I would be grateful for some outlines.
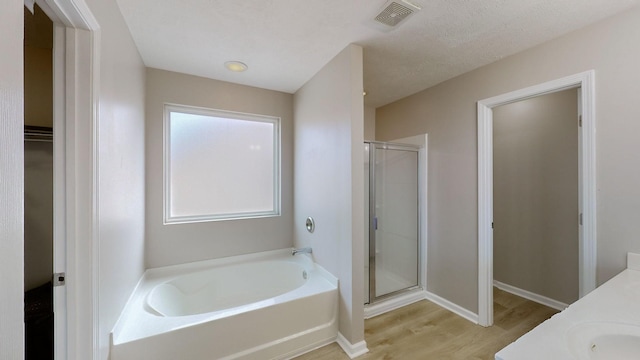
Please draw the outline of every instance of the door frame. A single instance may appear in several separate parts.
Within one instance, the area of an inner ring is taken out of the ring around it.
[[[98,290],[99,276],[98,255],[99,247],[98,230],[98,138],[99,92],[100,26],[84,0],[35,0],[54,23],[53,71],[54,75],[54,248],[54,273],[65,272],[65,286],[54,287],[54,353],[56,359],[98,359]]]
[[[595,71],[591,70],[482,100],[477,102],[478,140],[478,323],[483,326],[491,326],[493,322],[493,175],[493,108],[499,106],[539,96],[573,88],[580,88],[578,102],[582,125],[579,129],[579,213],[578,215],[582,221],[579,231],[579,298],[596,288],[597,241],[596,236],[596,186],[595,99]]]

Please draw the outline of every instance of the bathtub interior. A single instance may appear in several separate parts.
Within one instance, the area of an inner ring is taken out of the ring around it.
[[[337,279],[321,267],[314,263],[309,255],[291,256],[290,248],[262,253],[147,270],[142,278],[112,332],[111,343],[112,360],[152,358],[148,350],[152,348],[156,351],[155,358],[162,359],[178,349],[181,343],[187,344],[183,351],[191,351],[195,360],[199,350],[209,358],[215,350],[220,358],[241,359],[260,358],[269,354],[269,358],[279,358],[282,353],[290,354],[305,348],[312,348],[333,341],[337,333],[337,304],[338,300]],[[207,292],[217,292],[216,287],[228,286],[229,295],[212,305],[202,301]],[[230,279],[249,276],[260,285],[248,290]],[[276,273],[259,271],[263,263],[272,261],[285,262]],[[270,286],[273,276],[292,277],[283,288]],[[200,345],[191,343],[194,338],[201,338],[206,334]],[[212,335],[216,340],[214,345],[207,337]],[[211,271],[210,277],[201,275]],[[313,316],[303,316],[308,312],[312,312]],[[236,329],[236,336],[229,330]]]
[[[306,282],[307,273],[303,263],[296,261],[272,261],[231,265],[182,276],[158,285],[152,289],[147,298],[147,305],[158,314],[164,316],[178,316],[193,315],[217,311],[258,302],[264,299],[273,298],[298,288]],[[277,281],[271,281],[274,277]]]

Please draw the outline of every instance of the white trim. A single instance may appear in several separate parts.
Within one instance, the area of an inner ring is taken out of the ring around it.
[[[89,32],[91,47],[91,58],[89,61],[91,74],[87,84],[91,89],[91,100],[92,114],[91,118],[90,134],[92,138],[91,149],[93,169],[92,175],[93,193],[93,215],[92,222],[93,226],[92,241],[93,250],[92,254],[93,258],[93,263],[90,270],[85,267],[85,271],[90,271],[92,275],[92,289],[93,297],[92,301],[93,321],[93,359],[100,359],[100,330],[99,326],[100,322],[99,286],[100,282],[100,238],[99,223],[100,215],[99,211],[100,207],[100,196],[99,152],[100,146],[99,142],[100,100],[100,66],[101,32],[98,30]]]
[[[580,276],[579,293],[580,298],[596,288],[596,176],[595,165],[596,161],[595,144],[595,72],[591,70],[538,85],[479,101],[477,105],[478,115],[478,295],[479,323],[485,327],[493,324],[493,232],[492,228],[493,214],[493,150],[492,127],[493,107],[510,103],[541,95],[578,87],[581,87],[582,121],[581,133],[582,137],[581,150],[580,177],[582,181],[581,196],[583,220],[579,253],[579,272]]]
[[[441,307],[454,313],[478,325],[478,315],[435,294],[427,291],[426,294],[426,299]]]
[[[491,288],[491,283],[493,279],[493,199],[493,177],[492,124],[485,121],[478,120],[478,294],[479,298],[478,307],[478,324],[485,326],[493,325],[493,296]],[[478,102],[478,117],[483,119],[492,118],[492,110]]]
[[[53,100],[53,190],[53,221],[54,225],[53,244],[53,273],[66,272],[66,240],[67,236],[66,225],[67,208],[66,203],[67,194],[66,189],[66,160],[65,156],[66,142],[66,132],[65,91],[66,65],[65,56],[66,38],[64,26],[55,23],[53,41],[53,83],[54,87]],[[67,359],[67,296],[65,287],[53,287],[54,315],[54,359]]]
[[[418,288],[417,290],[403,294],[398,296],[394,296],[375,304],[365,305],[364,310],[364,318],[367,319],[386,313],[422,300],[426,299],[426,291]]]
[[[97,108],[95,75],[97,58],[96,53],[96,34],[82,30],[67,28],[67,87],[66,91],[67,109],[66,129],[67,227],[67,287],[68,358],[97,358],[98,297],[99,267],[96,261],[99,245],[97,235],[97,153],[96,131],[97,127]]]
[[[579,297],[583,297],[596,288],[597,244],[596,219],[596,196],[597,192],[596,183],[596,123],[595,118],[596,114],[595,103],[595,71],[586,72],[581,82],[582,126],[582,159],[581,163],[582,189],[582,212],[583,216],[582,235],[579,261],[580,275]]]
[[[81,29],[93,31],[99,30],[100,26],[87,5],[84,0],[36,0],[36,2],[51,19],[54,13],[57,20],[67,27],[70,28]]]
[[[566,309],[569,305],[565,303],[555,300],[545,296],[541,295],[510,285],[494,280],[493,285],[497,288],[504,291],[528,300],[535,302],[560,311]]]
[[[351,344],[339,331],[336,340],[336,342],[349,357],[351,360],[359,356],[366,354],[369,350],[368,350],[366,342],[363,340],[355,344]]]

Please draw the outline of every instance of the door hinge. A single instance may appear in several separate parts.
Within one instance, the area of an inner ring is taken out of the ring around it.
[[[65,284],[66,274],[63,272],[59,273],[55,273],[53,276],[53,285],[54,287],[59,286],[64,286]]]
[[[582,115],[579,115],[579,127],[582,127]]]
[[[491,228],[494,229],[494,224],[492,221]]]
[[[583,213],[580,213],[579,216],[579,225],[581,225],[582,227],[583,223]]]

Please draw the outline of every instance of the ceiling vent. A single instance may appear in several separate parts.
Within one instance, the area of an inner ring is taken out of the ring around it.
[[[411,4],[404,0],[394,1],[394,0],[389,1],[383,6],[381,11],[375,16],[374,21],[378,26],[377,27],[383,30],[391,30],[421,9],[421,8],[415,5]]]

